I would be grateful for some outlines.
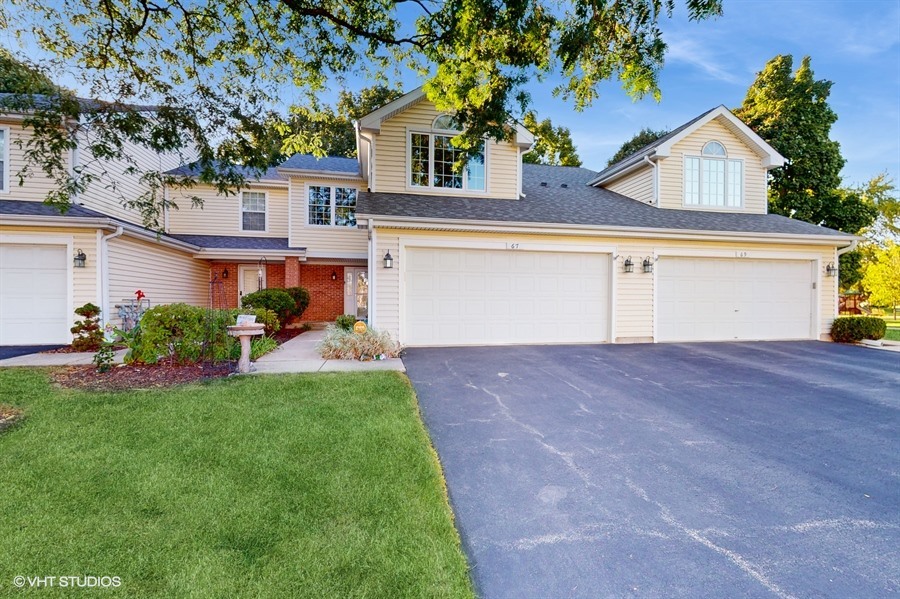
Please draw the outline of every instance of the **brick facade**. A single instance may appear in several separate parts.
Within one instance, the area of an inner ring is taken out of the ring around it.
[[[301,318],[301,322],[333,321],[338,316],[344,313],[344,267],[337,265],[311,265],[300,263],[296,257],[288,257],[285,264],[275,263],[266,265],[267,288],[284,288],[288,286],[304,286],[310,293],[310,305]],[[215,280],[213,301],[216,308],[232,308],[239,307],[239,263],[213,263],[210,268],[210,280]],[[228,272],[227,278],[222,277],[226,268]],[[331,280],[334,273],[336,280]]]

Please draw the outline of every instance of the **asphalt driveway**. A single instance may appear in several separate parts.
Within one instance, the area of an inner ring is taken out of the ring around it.
[[[403,358],[444,469],[452,502],[479,593],[485,598],[618,597],[879,597],[900,594],[900,353],[815,342],[601,346],[526,346],[503,348],[433,348],[408,350]]]

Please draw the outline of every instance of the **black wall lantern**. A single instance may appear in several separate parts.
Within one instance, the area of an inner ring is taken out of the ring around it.
[[[227,279],[229,275],[229,270],[228,272],[227,266],[224,270],[223,268],[222,277],[223,279]]]
[[[74,263],[74,267],[79,268],[85,268],[86,264],[86,260],[87,256],[82,249],[78,249],[73,259]]]
[[[333,270],[331,274],[331,279],[332,281],[336,281],[337,280],[337,276],[336,271]]]
[[[642,265],[644,273],[653,273],[653,262],[649,256],[643,260]]]
[[[625,273],[629,273],[633,272],[634,265],[631,256],[630,256],[625,259],[625,260],[623,264],[623,270]]]
[[[388,250],[383,259],[384,267],[384,268],[389,269],[393,268],[393,258]]]
[[[827,276],[832,277],[833,277],[837,276],[838,272],[838,268],[833,264],[835,263],[829,263],[826,267],[826,272]]]

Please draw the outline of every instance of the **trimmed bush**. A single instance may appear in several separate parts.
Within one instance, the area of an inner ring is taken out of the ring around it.
[[[70,330],[75,336],[71,344],[73,349],[84,352],[95,352],[99,350],[104,340],[104,336],[103,331],[100,326],[100,317],[101,309],[97,306],[91,303],[87,303],[73,311],[78,315],[82,317],[82,320],[78,320]]]
[[[831,335],[834,341],[848,343],[856,342],[866,339],[876,340],[883,338],[886,332],[886,323],[882,318],[869,316],[848,316],[846,317],[839,317],[834,320],[831,331]]]
[[[345,314],[337,317],[335,323],[336,327],[342,330],[347,331],[352,331],[353,327],[357,321],[357,319],[354,315]]]
[[[372,360],[378,357],[390,358],[395,357],[399,354],[399,345],[393,341],[387,332],[368,329],[366,333],[360,334],[345,330],[332,324],[326,330],[325,335],[316,348],[324,359],[363,360]]]
[[[297,318],[300,318],[308,307],[310,302],[310,295],[307,289],[300,287],[291,287],[284,290],[291,296],[295,303],[295,307],[289,316]]]
[[[242,307],[246,308],[251,307],[255,309],[261,308],[273,311],[277,314],[282,325],[292,314],[296,306],[294,298],[284,289],[271,288],[244,295],[241,301]]]

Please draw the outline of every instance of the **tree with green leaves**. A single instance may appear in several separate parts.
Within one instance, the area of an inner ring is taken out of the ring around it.
[[[522,156],[524,163],[566,166],[581,166],[582,162],[579,157],[568,128],[561,126],[555,128],[549,118],[539,121],[535,111],[530,111],[525,114],[523,122],[525,128],[535,135],[535,142],[533,148]]]
[[[869,303],[875,306],[893,309],[895,320],[897,316],[897,307],[900,302],[900,245],[891,241],[886,244],[884,248],[880,248],[875,251],[874,260],[865,267],[865,273],[861,284],[869,295]]]
[[[7,50],[0,46],[0,93],[9,94],[53,94],[58,92],[58,88],[51,79],[38,69],[31,66],[24,62],[17,59]]]
[[[640,131],[622,145],[612,157],[607,161],[607,166],[610,166],[629,156],[649,144],[669,134],[669,131],[664,129],[656,130],[646,127]]]
[[[453,142],[474,153],[484,136],[508,140],[514,133],[507,123],[524,115],[530,100],[524,85],[536,76],[561,76],[556,92],[581,110],[597,98],[600,83],[617,78],[631,97],[660,96],[658,77],[666,51],[660,21],[672,15],[677,0],[634,0],[615,2],[529,0],[452,2],[302,1],[207,0],[185,3],[174,0],[75,0],[50,4],[42,0],[9,0],[0,6],[0,30],[23,47],[36,47],[49,58],[40,65],[42,72],[73,71],[79,87],[108,102],[100,106],[78,103],[67,108],[41,105],[38,109],[104,131],[103,150],[125,160],[124,142],[140,143],[153,150],[196,153],[201,167],[198,180],[233,187],[235,172],[220,168],[222,164],[240,164],[260,170],[270,165],[271,153],[257,151],[255,134],[285,101],[313,107],[318,93],[351,76],[382,82],[399,68],[412,68],[423,77],[425,93],[440,111],[453,112],[465,131]],[[58,159],[53,149],[70,145],[66,132],[27,150],[27,158],[40,169]],[[700,20],[722,14],[722,0],[683,0],[690,20]],[[293,151],[323,152],[315,135],[303,130],[284,142]],[[72,188],[71,182],[54,170],[60,188]],[[241,139],[221,145],[236,131],[243,131]],[[53,137],[51,130],[42,129],[37,138]],[[152,105],[156,110],[138,110],[135,104]]]
[[[795,72],[791,55],[778,55],[769,61],[748,90],[742,106],[734,111],[737,116],[787,159],[783,167],[769,171],[769,207],[771,212],[855,234],[872,224],[876,215],[875,207],[864,201],[858,193],[840,189],[840,172],[845,163],[838,143],[830,138],[831,128],[838,116],[827,103],[833,82],[815,79],[810,57],[804,57]]]

